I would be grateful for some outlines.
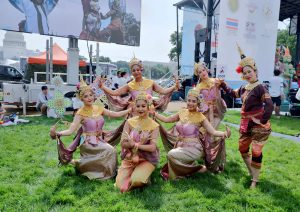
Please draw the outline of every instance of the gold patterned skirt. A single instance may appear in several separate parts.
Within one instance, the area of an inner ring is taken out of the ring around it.
[[[91,179],[105,180],[113,177],[116,175],[117,163],[117,154],[115,148],[108,144],[102,141],[96,144],[91,144],[85,141],[80,147],[80,154],[81,156],[79,161],[77,161],[75,165],[77,170],[83,175]]]
[[[191,175],[197,172],[201,169],[202,165],[199,165],[195,162],[198,160],[203,159],[204,155],[203,147],[199,141],[192,141],[188,142],[178,142],[176,148],[173,149],[169,151],[167,155],[168,161],[168,163],[164,165],[161,171],[161,175],[162,175],[164,179],[173,179],[180,178]]]

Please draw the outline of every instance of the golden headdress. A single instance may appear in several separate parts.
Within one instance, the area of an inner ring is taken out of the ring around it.
[[[194,66],[194,75],[197,76],[198,76],[198,72],[197,69],[199,68],[203,68],[207,70],[208,72],[208,69],[205,63],[203,62],[197,62],[199,63],[195,63]]]
[[[137,65],[141,67],[142,68],[143,68],[142,61],[138,59],[134,56],[129,63],[130,71],[134,65]]]
[[[199,91],[198,91],[195,89],[190,89],[188,92],[188,96],[192,96],[198,98],[199,98]]]
[[[136,102],[139,100],[143,100],[147,102],[148,106],[151,106],[153,102],[152,96],[151,95],[146,93],[147,92],[141,92],[136,96],[135,101]]]
[[[88,90],[93,91],[93,90],[90,86],[89,87],[83,79],[82,75],[80,75],[80,81],[77,85],[77,90],[76,94],[77,98],[81,99],[84,93]]]
[[[239,45],[237,43],[237,47],[241,57],[241,61],[239,63],[239,68],[238,66],[236,70],[238,74],[239,73],[242,73],[243,68],[247,66],[249,66],[256,71],[257,70],[256,65],[254,59],[250,57],[246,57]]]
[[[190,89],[188,92],[188,96],[191,96],[197,98],[198,103],[200,104],[201,103],[203,99],[198,90],[194,89]]]

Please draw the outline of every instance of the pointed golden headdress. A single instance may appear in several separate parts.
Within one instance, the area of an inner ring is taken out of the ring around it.
[[[147,102],[148,106],[152,105],[153,101],[152,97],[151,95],[146,93],[147,92],[141,92],[136,96],[135,101],[136,102],[139,100],[143,100]]]
[[[255,70],[255,71],[257,70],[256,65],[254,59],[250,57],[246,57],[244,53],[238,44],[237,43],[237,47],[241,58],[241,61],[239,63],[239,67],[235,70],[239,73],[241,73],[243,68],[247,66],[249,66]]]
[[[142,61],[136,58],[134,54],[134,56],[129,63],[130,71],[134,65],[137,65],[141,67],[142,68],[143,68]]]
[[[93,90],[90,86],[87,85],[82,76],[81,74],[80,76],[80,81],[77,85],[77,97],[81,99],[84,93],[88,90],[94,91]]]
[[[192,96],[198,98],[199,98],[199,91],[198,91],[195,89],[190,89],[188,92],[188,96]]]
[[[188,92],[188,96],[191,96],[197,98],[198,103],[201,103],[202,99],[200,98],[200,94],[198,90],[194,89],[190,89]]]
[[[205,63],[203,62],[197,62],[199,63],[195,63],[194,66],[194,75],[197,76],[198,76],[198,70],[197,72],[198,68],[202,68],[207,70],[208,72],[208,69]]]

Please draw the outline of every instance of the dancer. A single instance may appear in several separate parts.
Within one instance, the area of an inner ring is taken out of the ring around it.
[[[118,171],[118,174],[116,178],[116,182],[115,186],[119,188],[121,192],[126,192],[138,187],[141,187],[149,183],[150,176],[154,170],[159,161],[159,153],[157,145],[157,141],[159,133],[158,124],[154,121],[148,116],[149,110],[151,103],[151,97],[145,93],[141,93],[136,96],[135,101],[135,105],[138,116],[128,119],[125,124],[121,140],[122,151],[121,152],[122,164]]]
[[[220,89],[227,87],[223,80],[218,79],[214,78],[210,78],[208,74],[209,72],[208,68],[206,67],[205,63],[199,62],[200,63],[195,63],[194,68],[194,74],[199,77],[199,82],[195,88],[199,93],[203,101],[201,103],[200,112],[202,112],[215,130],[217,130],[223,118],[226,111],[226,104],[222,98],[221,99],[221,94]],[[201,131],[203,134],[206,141],[205,144],[208,145],[207,148],[212,154],[219,145],[224,146],[222,157],[217,159],[220,161],[216,161],[217,158],[208,157],[213,160],[208,163],[210,167],[209,168],[210,170],[219,171],[223,171],[225,166],[226,159],[225,148],[225,140],[220,137],[214,137],[213,135],[206,133],[202,127]],[[218,166],[215,165],[218,164]]]
[[[236,68],[237,73],[242,74],[242,78],[248,82],[248,84],[236,90],[228,89],[225,91],[234,97],[242,99],[241,117],[239,145],[239,150],[244,161],[252,178],[250,188],[255,188],[259,179],[260,170],[261,170],[263,154],[262,155],[262,150],[271,132],[271,126],[269,120],[272,114],[274,107],[270,95],[263,85],[258,80],[258,71],[254,59],[249,57],[246,57],[238,45],[238,49],[241,56],[241,60],[237,69]],[[249,153],[249,148],[252,143],[252,159]]]
[[[176,114],[168,117],[155,113],[155,118],[161,121],[169,123],[170,122],[177,122],[174,128],[169,132],[164,131],[162,134],[162,139],[167,150],[174,148],[167,153],[168,163],[162,168],[161,173],[164,179],[174,179],[188,176],[197,172],[206,172],[206,166],[198,165],[195,161],[203,159],[207,165],[207,159],[211,154],[207,155],[208,150],[205,148],[207,147],[200,131],[198,130],[202,127],[211,135],[225,139],[230,137],[230,131],[227,127],[226,132],[216,131],[203,114],[197,110],[200,103],[200,98],[197,90],[193,89],[189,91],[187,99],[187,109],[182,109]],[[220,157],[223,146],[214,153],[213,157]]]
[[[103,116],[116,117],[124,116],[130,112],[130,110],[126,110],[121,112],[116,112],[110,111],[98,105],[94,105],[95,97],[94,93],[91,87],[87,86],[85,82],[82,79],[78,92],[78,96],[84,104],[84,106],[78,110],[69,128],[69,129],[58,132],[56,132],[56,128],[54,125],[50,131],[50,135],[53,139],[58,138],[58,142],[59,158],[62,164],[72,163],[79,172],[90,179],[98,179],[102,180],[114,177],[116,173],[117,157],[115,148],[105,141],[108,139],[103,134],[104,119]],[[80,123],[83,127],[79,130],[73,143],[66,150],[60,140],[60,136],[69,136],[79,128]],[[76,146],[80,146],[80,160],[72,160],[72,153],[76,150]],[[80,143],[82,139],[83,143]]]
[[[97,78],[98,83],[99,81],[99,86],[105,93],[112,109],[118,111],[123,110],[127,108],[131,101],[134,101],[137,95],[141,92],[145,92],[152,96],[153,91],[163,95],[157,100],[153,100],[154,107],[157,109],[162,111],[166,109],[167,106],[171,99],[172,92],[179,88],[179,82],[177,79],[174,86],[169,88],[164,89],[152,80],[148,79],[142,77],[143,67],[142,63],[138,58],[133,58],[130,62],[129,66],[132,74],[135,80],[133,80],[122,87],[118,89],[112,90],[106,87],[101,79]],[[123,98],[119,97],[128,93],[131,95]]]

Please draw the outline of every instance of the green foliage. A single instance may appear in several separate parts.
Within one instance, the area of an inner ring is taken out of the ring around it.
[[[27,124],[0,128],[0,174],[0,211],[298,211],[300,203],[299,170],[300,151],[299,144],[286,140],[281,140],[271,137],[264,148],[264,164],[262,169],[261,180],[256,190],[248,190],[250,178],[247,174],[247,170],[238,151],[238,131],[232,128],[232,137],[226,141],[227,151],[227,164],[224,172],[218,175],[209,173],[201,174],[196,174],[188,178],[176,181],[165,181],[160,177],[159,170],[166,161],[166,155],[160,140],[158,144],[160,149],[160,162],[151,179],[151,185],[142,189],[138,189],[122,195],[113,185],[115,179],[103,181],[91,181],[84,177],[77,174],[71,166],[58,167],[56,142],[49,139],[49,128],[57,121],[43,117],[30,118],[31,123]],[[106,119],[106,127],[111,130],[120,124],[121,119]],[[63,141],[68,144],[73,137],[63,137]],[[66,129],[66,126],[59,125],[58,130]],[[66,120],[71,120],[71,116],[67,116]],[[75,158],[80,157],[77,151]]]
[[[155,65],[144,65],[144,70],[143,75],[152,79],[159,79],[168,73],[169,73],[171,74],[170,70],[168,66],[165,66],[161,64],[157,64]]]
[[[175,61],[176,62],[178,61],[177,48],[177,33],[176,31],[172,33],[170,37],[170,40],[169,40],[172,45],[172,47],[169,54],[168,55],[171,61]],[[178,46],[179,58],[181,57],[182,47],[182,29],[180,33],[179,31],[179,35],[178,42],[179,40]]]
[[[128,62],[124,61],[116,61],[118,62],[113,62],[113,64],[117,65],[119,71],[120,70],[121,71],[125,71],[129,73],[130,71],[130,70]]]
[[[111,61],[112,60],[108,57],[103,56],[99,56],[99,61],[97,62],[105,62],[110,63]],[[96,56],[93,56],[92,59],[93,62],[96,62],[97,60]]]
[[[277,46],[281,46],[281,45],[289,48],[290,49],[291,57],[292,55],[292,60],[295,61],[296,51],[296,36],[294,35],[290,36],[289,33],[288,29],[280,30],[279,28],[277,38]]]

